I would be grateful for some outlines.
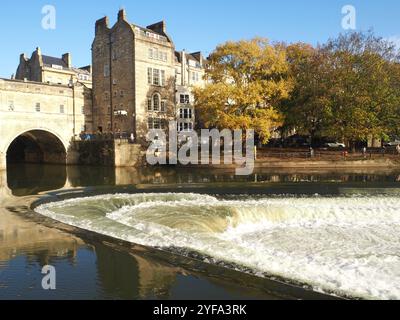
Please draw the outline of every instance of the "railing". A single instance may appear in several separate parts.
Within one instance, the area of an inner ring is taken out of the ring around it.
[[[344,160],[368,160],[381,159],[387,157],[387,158],[398,157],[400,158],[400,154],[394,149],[371,149],[364,152],[360,151],[354,152],[350,152],[346,150],[334,151],[315,150],[313,151],[293,151],[285,149],[279,150],[258,149],[257,152],[257,159],[267,159],[271,158],[280,159],[298,159],[321,160],[331,161]]]
[[[87,141],[105,141],[124,140],[133,143],[132,135],[126,132],[122,132],[120,133],[99,133],[93,134],[83,133],[76,137],[78,139],[76,140]]]

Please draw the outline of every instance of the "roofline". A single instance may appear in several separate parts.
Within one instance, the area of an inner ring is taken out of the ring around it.
[[[70,86],[66,85],[55,84],[51,84],[44,82],[39,82],[26,80],[12,79],[4,78],[0,77],[0,81],[10,82],[21,83],[26,83],[36,85],[46,86],[51,87],[56,87],[72,89]]]

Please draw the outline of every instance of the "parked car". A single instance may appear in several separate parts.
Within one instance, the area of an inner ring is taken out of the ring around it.
[[[394,140],[396,141],[392,141],[385,144],[385,147],[396,147],[400,145],[400,141],[398,140]]]
[[[329,148],[336,149],[345,149],[346,147],[347,146],[343,143],[335,142],[329,142],[328,144],[327,142],[325,146]]]

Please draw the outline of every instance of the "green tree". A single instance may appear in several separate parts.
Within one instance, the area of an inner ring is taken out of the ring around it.
[[[335,138],[353,146],[356,141],[365,141],[370,138],[387,139],[397,128],[399,117],[400,93],[399,88],[398,53],[393,44],[370,33],[348,33],[330,41],[314,50],[309,50],[305,47],[297,45],[287,47],[287,54],[290,59],[290,71],[294,84],[292,95],[282,103],[281,108],[287,119],[285,126],[293,128],[312,137],[317,135]]]
[[[392,90],[391,89],[392,94],[391,99],[393,99],[392,104],[391,102],[391,107],[386,110],[386,122],[389,134],[389,136],[393,137],[400,138],[400,104],[398,95],[400,95],[400,63],[394,62],[386,66],[388,67],[391,75],[390,79]]]
[[[293,89],[289,97],[281,102],[280,107],[280,111],[284,114],[285,122],[282,128],[282,133],[289,133],[295,131],[300,134],[310,136],[311,140],[320,133],[323,127],[326,116],[325,108],[327,103],[327,93],[328,87],[323,75],[329,72],[326,62],[327,58],[324,52],[318,50],[307,44],[301,43],[298,43],[285,46],[288,62],[290,66],[290,74],[293,84]]]
[[[400,102],[400,93],[395,85],[395,74],[393,67],[398,59],[397,50],[393,44],[381,38],[375,36],[372,32],[364,33],[359,32],[341,35],[337,39],[331,40],[321,49],[327,53],[328,58],[327,62],[330,70],[327,82],[330,86],[327,109],[327,125],[325,131],[327,135],[344,140],[349,146],[353,146],[356,141],[366,141],[370,138],[387,139],[393,129],[390,123],[395,119],[399,120],[397,115]]]

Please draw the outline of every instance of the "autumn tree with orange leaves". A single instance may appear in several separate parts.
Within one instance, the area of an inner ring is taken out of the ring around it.
[[[292,87],[292,83],[288,75],[289,66],[284,48],[278,45],[271,45],[267,39],[258,38],[248,41],[228,42],[216,48],[210,57],[206,72],[207,83],[205,87],[195,89],[196,110],[203,125],[208,128],[239,130],[254,129],[261,141],[266,142],[270,139],[272,132],[282,125],[284,119],[277,109],[281,100],[288,97]]]

